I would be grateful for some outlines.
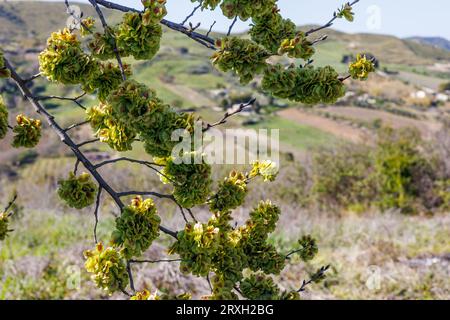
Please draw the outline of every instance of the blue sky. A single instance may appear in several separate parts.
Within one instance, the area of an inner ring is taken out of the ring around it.
[[[340,19],[333,28],[348,32],[363,32],[389,34],[404,37],[416,35],[423,36],[439,36],[450,39],[450,0],[431,0],[427,1],[419,0],[362,0],[355,6],[356,20],[352,24]],[[346,0],[279,0],[279,6],[284,16],[289,18],[299,25],[312,23],[316,24],[323,23],[329,19],[333,11],[342,5]],[[215,31],[226,31],[230,21],[221,15],[220,9],[213,13],[207,11],[201,12],[192,19],[193,23],[201,22],[206,29],[213,21],[217,20]],[[192,10],[193,4],[188,0],[168,0],[168,19],[180,22]],[[117,3],[140,8],[140,0],[116,0]],[[236,32],[248,29],[248,23],[241,22],[235,27]]]

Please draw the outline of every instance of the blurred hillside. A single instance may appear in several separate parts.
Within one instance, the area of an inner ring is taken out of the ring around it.
[[[340,145],[346,148],[372,148],[379,128],[385,125],[398,129],[409,127],[416,128],[425,141],[418,148],[426,154],[431,149],[448,161],[438,169],[450,175],[450,141],[442,123],[450,114],[450,78],[450,53],[435,42],[370,34],[347,34],[331,30],[320,31],[316,36],[328,35],[328,40],[318,43],[314,65],[331,65],[345,76],[350,60],[361,52],[374,56],[378,62],[378,71],[366,82],[348,81],[348,94],[334,106],[318,106],[313,108],[270,97],[260,90],[260,78],[243,88],[234,75],[217,72],[208,60],[212,52],[182,34],[164,28],[161,50],[152,61],[124,60],[132,65],[133,77],[156,90],[160,98],[180,110],[197,112],[207,122],[218,121],[224,113],[253,98],[258,99],[254,107],[229,120],[225,128],[280,129],[281,172],[277,182],[271,185],[253,184],[244,208],[233,213],[238,220],[244,220],[251,207],[263,197],[269,197],[282,207],[283,214],[279,230],[271,236],[271,241],[284,251],[291,247],[299,233],[310,233],[317,237],[321,251],[316,264],[332,264],[330,278],[321,285],[314,286],[306,298],[448,299],[450,295],[450,268],[449,215],[438,210],[425,210],[416,215],[404,215],[394,208],[381,213],[378,209],[368,208],[366,212],[344,208],[320,208],[315,202],[310,206],[313,180],[311,174],[317,149],[328,148],[341,153]],[[34,298],[110,298],[93,287],[83,272],[83,290],[66,289],[67,266],[83,267],[81,252],[92,244],[92,208],[78,212],[64,206],[56,195],[57,182],[73,167],[75,159],[49,128],[44,125],[44,136],[36,150],[14,149],[10,147],[12,134],[0,142],[0,208],[16,190],[24,210],[12,221],[15,231],[7,241],[0,244],[0,299]],[[37,58],[51,32],[64,27],[68,17],[64,4],[44,2],[0,2],[0,46],[25,78],[39,72]],[[193,290],[198,296],[208,291],[207,283],[198,284],[195,278],[180,275],[175,265],[139,266],[138,287]],[[167,191],[168,186],[161,186],[158,176],[143,168],[120,163],[116,170],[104,170],[104,175],[116,189],[152,189],[157,186]],[[64,127],[85,119],[85,112],[69,101],[45,100],[45,106]],[[0,90],[10,109],[10,122],[19,111],[32,115],[30,108],[12,83],[3,81]],[[36,95],[79,96],[80,87],[62,87],[38,77],[30,87]],[[114,224],[114,205],[104,196],[100,215],[99,238],[108,237]],[[156,199],[158,209],[167,226],[175,229],[184,226],[178,210],[162,200]],[[86,155],[95,162],[119,156],[104,144],[97,143],[85,147]],[[313,271],[315,264],[296,264],[279,277],[285,285]],[[379,290],[367,290],[366,282],[374,265],[384,276]],[[88,125],[70,131],[76,141],[92,140],[92,130]],[[146,257],[150,259],[162,258],[168,239],[153,244]],[[119,155],[147,159],[142,146],[137,142],[133,150]],[[214,167],[214,177],[217,181],[229,172],[229,167]],[[93,95],[87,95],[80,101],[87,107],[97,103]],[[109,21],[119,21],[120,14],[104,10]],[[198,208],[198,217],[207,219],[209,212],[204,208]],[[88,5],[80,5],[86,17],[94,12]],[[277,58],[286,64],[299,62],[284,58]],[[345,160],[351,153],[340,154]]]

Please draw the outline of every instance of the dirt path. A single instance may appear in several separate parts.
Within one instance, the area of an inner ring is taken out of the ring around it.
[[[378,110],[365,109],[356,107],[328,107],[324,111],[340,116],[353,119],[366,121],[370,122],[375,120],[380,119],[386,124],[394,128],[414,127],[420,130],[420,131],[424,137],[428,137],[430,134],[439,130],[439,124],[435,122],[427,120],[420,120],[397,115],[391,113]]]
[[[330,133],[336,136],[356,143],[361,142],[366,138],[364,132],[348,125],[338,123],[330,119],[325,118],[317,115],[310,114],[294,108],[291,108],[278,112],[278,115],[289,120],[292,120],[302,124],[314,127],[326,132]]]

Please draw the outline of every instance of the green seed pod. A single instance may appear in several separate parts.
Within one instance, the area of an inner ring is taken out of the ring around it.
[[[169,250],[169,254],[177,254],[181,257],[180,271],[184,273],[191,273],[200,276],[205,276],[210,272],[212,265],[214,256],[219,248],[219,229],[210,223],[206,224],[198,223],[194,225],[190,223],[186,225],[184,230],[178,233],[178,241],[173,244]]]
[[[6,135],[8,131],[8,110],[5,104],[4,103],[2,96],[0,94],[0,140],[4,138]]]
[[[264,76],[262,83],[262,88],[276,97],[288,99],[292,101],[297,101],[306,104],[313,105],[321,103],[328,104],[332,104],[345,95],[345,86],[339,78],[339,74],[330,66],[315,68],[311,66],[304,68],[292,68],[285,69],[280,65],[276,65],[268,68]]]
[[[261,201],[258,206],[251,211],[250,216],[251,221],[254,227],[253,233],[257,234],[266,235],[274,231],[280,215],[281,214],[281,210],[269,200],[265,201]]]
[[[87,120],[89,120],[94,131],[95,136],[99,138],[101,142],[107,143],[111,148],[120,152],[132,150],[132,145],[136,137],[136,132],[115,119],[111,114],[112,110],[111,106],[104,104],[100,104],[99,106],[95,106],[87,109]]]
[[[239,287],[244,297],[250,300],[279,300],[280,290],[271,277],[268,277],[262,274],[252,274],[251,276],[241,281]]]
[[[317,255],[318,251],[318,247],[316,243],[316,240],[309,235],[306,235],[299,239],[298,242],[301,247],[299,252],[298,253],[298,254],[302,260],[306,262],[311,260]]]
[[[119,85],[123,82],[121,71],[119,67],[112,63],[108,62],[99,64],[99,72],[91,79],[83,84],[83,90],[87,92],[92,92],[97,90],[97,97],[101,102],[105,102],[107,98],[112,91],[117,89]],[[126,76],[130,76],[131,74],[130,66],[126,64],[123,64],[124,70]]]
[[[281,44],[284,39],[291,39],[295,37],[296,33],[296,25],[290,19],[285,19],[276,11],[260,17],[253,18],[253,23],[249,32],[252,40],[266,48],[270,53],[276,54]]]
[[[203,9],[207,9],[214,10],[219,5],[222,0],[191,0],[191,2],[201,2],[202,4],[202,11]]]
[[[286,262],[285,256],[277,252],[276,248],[274,246],[255,242],[253,245],[246,247],[245,252],[249,257],[249,268],[254,272],[261,271],[267,274],[278,274],[284,269]]]
[[[276,4],[277,0],[223,0],[221,7],[223,14],[227,17],[231,19],[237,16],[243,21],[245,21],[252,17],[254,18],[266,15],[276,8]]]
[[[170,156],[174,147],[180,142],[177,141],[172,141],[171,136],[174,131],[180,129],[186,129],[192,136],[195,120],[192,114],[174,112],[169,106],[160,105],[161,109],[158,113],[151,113],[147,115],[142,123],[141,139],[144,141],[144,147],[146,152],[152,156],[165,158]]]
[[[192,152],[190,155],[190,163],[183,163],[177,164],[174,158],[169,158],[166,165],[162,171],[164,181],[174,183],[174,189],[173,194],[178,203],[185,208],[191,208],[194,206],[203,204],[206,202],[211,190],[212,179],[211,178],[211,166],[202,159],[202,163],[196,165],[195,161],[196,153]]]
[[[167,14],[166,4],[166,0],[142,0],[142,5],[146,8],[142,16],[142,20],[144,25],[156,24],[160,22]]]
[[[264,160],[266,161],[254,161],[252,165],[252,169],[249,175],[249,178],[254,178],[252,177],[261,176],[264,180],[264,182],[271,181],[271,182],[275,180],[278,174],[278,169],[276,163],[273,162],[269,160]]]
[[[3,52],[0,47],[0,79],[3,78],[9,78],[11,76],[10,71],[10,70],[6,68],[4,59]]]
[[[73,208],[80,209],[87,207],[91,205],[95,202],[95,198],[98,190],[97,185],[92,181],[91,176],[87,173],[83,173],[77,178],[74,173],[70,171],[68,180],[60,180],[59,185],[58,194],[61,199],[65,201],[68,206]]]
[[[117,89],[111,92],[107,99],[108,104],[112,106],[112,112],[115,118],[119,120],[126,125],[138,131],[144,130],[143,123],[145,121],[149,114],[153,114],[161,111],[164,107],[161,100],[158,99],[154,90],[150,89],[145,85],[132,80],[127,80],[119,85]]]
[[[97,243],[95,250],[87,250],[83,253],[86,260],[85,267],[88,272],[93,273],[92,278],[98,287],[106,291],[111,294],[117,291],[125,289],[129,282],[126,266],[125,262],[120,252],[113,248],[112,247],[104,248],[102,243]]]
[[[315,54],[315,50],[312,43],[307,38],[304,33],[300,32],[292,39],[289,38],[282,41],[278,51],[278,54],[282,55],[287,53],[288,57],[293,58],[298,58],[308,60]]]
[[[218,41],[217,44],[220,48],[211,58],[214,65],[220,70],[224,72],[233,71],[240,77],[241,84],[248,84],[253,79],[255,75],[263,72],[267,66],[266,59],[270,57],[270,53],[262,47],[250,40],[245,39],[241,39],[237,37],[227,37]]]
[[[375,67],[374,63],[370,60],[367,59],[365,55],[359,54],[358,53],[356,60],[349,65],[349,72],[352,78],[352,79],[359,80],[363,81],[368,79],[369,75],[371,72],[375,72]]]
[[[10,231],[8,227],[9,227],[9,214],[6,212],[2,212],[4,213],[0,213],[0,241],[6,240],[5,239]]]
[[[236,171],[232,171],[228,177],[224,181],[220,183],[219,188],[217,192],[210,201],[210,210],[213,212],[226,212],[234,209],[242,205],[248,192],[246,178],[244,174]]]
[[[28,118],[22,114],[21,114],[16,117],[17,125],[12,129],[15,134],[13,139],[12,146],[15,148],[23,147],[28,148],[33,148],[38,144],[41,137],[41,121],[30,118]]]
[[[233,292],[234,288],[234,282],[227,279],[222,275],[221,274],[217,274],[212,278],[211,285],[212,283],[213,292],[212,296],[209,297],[210,300],[238,300],[238,296]]]
[[[280,300],[300,300],[300,296],[299,292],[295,291],[286,291],[282,293],[280,297]]]
[[[116,220],[116,228],[112,235],[112,240],[113,244],[123,247],[123,256],[128,259],[141,256],[150,246],[155,239],[159,237],[159,227],[161,220],[157,214],[157,210],[152,199],[147,199],[143,201],[141,197],[137,197],[132,201],[131,205],[124,208],[121,215]]]
[[[88,44],[88,47],[94,57],[104,61],[107,60],[112,59],[116,57],[114,50],[114,44],[115,40],[114,35],[115,32],[113,28],[108,27],[107,32],[103,33],[98,32],[94,33],[93,38]],[[119,55],[123,57],[130,55],[120,49],[122,48],[117,48]]]
[[[337,17],[341,18],[345,18],[347,21],[352,22],[354,21],[354,12],[351,10],[353,9],[351,5],[348,3],[342,6],[342,8],[338,11],[337,16]]]
[[[133,56],[136,60],[149,60],[153,58],[160,49],[160,42],[162,35],[162,26],[158,23],[150,23],[152,14],[142,15],[139,13],[126,13],[121,24],[120,23],[115,31],[115,36],[118,48],[124,52],[124,56],[129,55]],[[144,21],[144,17],[147,19]]]
[[[64,84],[77,84],[84,83],[97,74],[98,70],[98,62],[83,52],[81,45],[76,36],[67,29],[56,32],[53,32],[51,36],[47,41],[47,47],[39,56],[40,71],[50,80]]]

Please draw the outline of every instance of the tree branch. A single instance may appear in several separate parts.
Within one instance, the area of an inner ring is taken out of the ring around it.
[[[310,29],[310,30],[305,33],[306,36],[324,29],[331,27],[334,23],[334,22],[338,17],[336,10],[333,14],[333,17],[325,24],[317,28]],[[351,3],[348,4],[351,6],[352,6],[358,3],[361,0],[356,0]]]
[[[96,169],[89,159],[80,151],[79,147],[59,125],[54,118],[31,92],[27,87],[25,82],[17,73],[7,59],[4,59],[5,65],[11,72],[11,78],[15,83],[23,95],[30,103],[36,112],[41,115],[44,116],[48,124],[53,130],[64,144],[69,147],[77,159],[77,163],[82,163],[86,169],[93,177],[97,182],[101,188],[107,192],[121,210],[124,208],[124,204],[121,199],[121,196],[108,184],[100,173]],[[161,231],[177,239],[177,232],[171,230],[162,226],[159,227]],[[163,196],[166,198],[170,198],[170,196]]]
[[[230,113],[228,112],[226,112],[222,119],[215,123],[211,124],[208,123],[204,129],[203,128],[203,132],[205,132],[211,128],[221,125],[226,123],[228,119],[229,118],[241,112],[246,108],[253,105],[256,101],[256,99],[255,98],[244,104],[241,104],[238,109]]]
[[[182,25],[183,25],[192,17],[193,17],[197,10],[202,7],[203,3],[203,0],[201,0],[198,6],[196,6],[190,14],[185,18],[181,24]]]

